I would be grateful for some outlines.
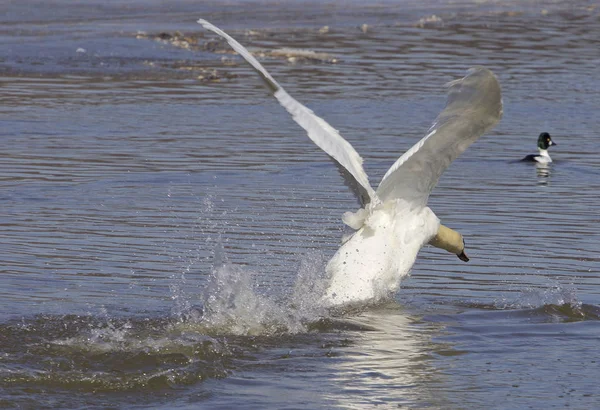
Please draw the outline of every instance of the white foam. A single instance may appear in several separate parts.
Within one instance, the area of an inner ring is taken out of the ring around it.
[[[321,255],[307,255],[301,263],[293,290],[289,297],[277,300],[273,297],[260,292],[253,280],[254,274],[246,268],[228,263],[215,267],[203,298],[203,313],[197,322],[204,330],[214,334],[257,335],[267,335],[305,332],[307,324],[316,320],[326,314],[326,308],[319,303],[325,291],[326,282],[323,276],[325,264]]]

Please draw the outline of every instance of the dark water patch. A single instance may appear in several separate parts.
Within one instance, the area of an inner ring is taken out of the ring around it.
[[[6,407],[32,406],[38,408],[73,407],[100,408],[116,403],[141,406],[172,405],[180,400],[202,403],[214,400],[215,386],[236,386],[250,394],[247,398],[250,408],[263,402],[265,398],[253,397],[252,391],[258,385],[279,385],[291,377],[297,383],[311,383],[312,377],[323,377],[316,371],[327,361],[327,366],[334,366],[324,381],[334,376],[335,364],[349,355],[356,361],[369,356],[355,351],[357,337],[364,332],[374,331],[374,327],[354,321],[337,320],[316,322],[306,333],[250,336],[230,334],[209,336],[205,326],[194,320],[131,317],[127,318],[113,318],[69,315],[63,316],[41,315],[0,324],[0,348],[3,366],[0,372],[0,403]],[[359,377],[385,377],[372,371]],[[276,375],[272,381],[262,380],[263,375]]]
[[[472,301],[456,301],[449,304],[449,310],[454,306],[467,311],[461,311],[461,315],[480,316],[483,321],[492,318],[507,320],[522,320],[532,323],[564,323],[580,321],[595,321],[600,319],[600,307],[595,304],[585,303],[580,300],[576,289],[571,285],[541,283],[537,287],[517,288],[510,294],[506,293],[499,297],[492,303]]]
[[[544,316],[549,316],[552,321],[556,321],[573,322],[577,321],[600,320],[600,307],[596,305],[580,304],[572,305],[574,304],[565,304],[561,305],[545,305],[535,310],[534,313]]]
[[[3,324],[1,348],[6,353],[1,377],[5,386],[29,386],[34,389],[55,388],[86,392],[109,391],[123,391],[141,389],[172,388],[209,379],[225,377],[228,373],[227,364],[233,353],[222,340],[200,335],[174,337],[168,334],[168,322],[164,320],[114,319],[109,320],[82,316],[64,316],[58,317],[40,316],[33,319]]]
[[[181,392],[193,393],[195,400],[211,400],[214,381],[222,380],[233,385],[241,383],[245,390],[254,386],[252,381],[266,374],[279,375],[284,378],[311,377],[337,378],[338,366],[346,367],[346,359],[355,364],[356,375],[352,383],[356,388],[375,379],[387,384],[404,377],[397,366],[420,369],[418,357],[423,354],[408,334],[401,333],[413,329],[426,332],[425,324],[405,315],[396,303],[364,311],[355,317],[318,320],[307,326],[307,331],[302,333],[258,334],[254,336],[230,334],[213,335],[217,329],[210,331],[197,317],[188,319],[128,317],[116,318],[71,315],[61,316],[43,315],[6,322],[0,325],[0,349],[3,353],[3,368],[0,372],[1,393],[7,405],[23,405],[31,395],[44,394],[49,403],[68,403],[96,407],[127,394],[138,395],[138,404],[162,402]],[[397,350],[406,354],[395,359],[396,365],[381,363],[378,369],[378,358]],[[360,346],[365,338],[371,340],[364,348]],[[73,394],[78,395],[77,401],[68,397]],[[322,369],[325,362],[329,370]]]
[[[148,319],[132,318],[110,319],[86,316],[42,316],[5,323],[0,326],[0,349],[3,353],[4,368],[0,371],[0,377],[5,391],[27,389],[40,392],[46,389],[57,391],[66,390],[80,392],[111,392],[174,389],[208,380],[227,377],[233,373],[275,361],[268,366],[279,366],[276,361],[294,356],[305,354],[309,356],[327,356],[331,349],[348,346],[349,340],[326,334],[346,330],[363,331],[369,326],[341,324],[314,325],[308,334],[271,336],[209,336],[194,330],[203,326],[166,319]],[[317,336],[315,331],[324,335]]]
[[[378,329],[374,327],[361,323],[356,322],[351,320],[347,320],[332,318],[324,318],[308,325],[308,330],[314,330],[322,332],[325,331],[332,331],[336,330],[343,331],[353,331],[357,332],[372,331],[377,331]]]
[[[593,321],[600,320],[600,307],[596,305],[580,303],[581,302],[570,303],[558,304],[545,304],[539,307],[523,308],[514,305],[500,307],[495,304],[489,304],[467,303],[459,306],[469,309],[477,309],[494,312],[489,319],[501,317],[506,319],[523,320],[533,323],[565,323],[581,321]],[[471,311],[468,315],[479,315],[479,313]],[[486,316],[485,312],[480,314],[482,318]]]

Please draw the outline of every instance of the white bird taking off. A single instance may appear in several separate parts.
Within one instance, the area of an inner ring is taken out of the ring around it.
[[[426,136],[401,156],[388,170],[376,190],[372,188],[362,165],[363,160],[351,145],[328,123],[289,95],[245,48],[229,35],[207,21],[200,19],[199,24],[219,35],[257,71],[280,103],[300,126],[306,130],[310,139],[336,162],[346,181],[357,197],[362,207],[356,213],[346,212],[342,218],[345,223],[357,231],[346,240],[327,265],[329,284],[323,300],[326,305],[333,306],[376,301],[397,290],[401,279],[408,274],[420,249],[427,243],[457,255],[464,262],[469,261],[464,250],[464,241],[461,234],[441,224],[436,216],[427,206],[428,197],[442,174],[453,161],[483,134],[497,124],[502,115],[502,103],[500,86],[494,74],[484,67],[469,68],[466,77],[448,83],[448,93],[446,107],[437,117]]]

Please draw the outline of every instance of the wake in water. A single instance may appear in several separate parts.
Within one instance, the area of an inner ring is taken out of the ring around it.
[[[463,302],[455,305],[469,309],[471,313],[477,315],[482,311],[491,312],[502,315],[507,314],[513,317],[523,317],[544,323],[548,322],[555,323],[592,320],[600,320],[600,306],[584,303],[578,298],[576,288],[553,281],[544,286],[536,287],[517,288],[509,294],[501,296],[491,303]]]
[[[182,291],[185,278],[179,278],[180,284],[172,287],[175,316],[168,318],[113,318],[104,314],[99,316],[40,316],[26,321],[0,324],[0,351],[5,353],[0,373],[0,394],[4,387],[23,386],[41,391],[49,387],[95,393],[147,389],[151,392],[158,392],[200,382],[207,379],[224,378],[235,370],[235,363],[253,357],[257,348],[273,347],[282,350],[288,343],[312,346],[333,346],[347,342],[347,334],[341,343],[338,339],[336,329],[363,331],[363,327],[340,326],[334,321],[324,318],[328,313],[318,302],[323,295],[325,282],[321,276],[325,263],[322,255],[314,254],[307,256],[301,264],[293,291],[289,296],[279,299],[259,292],[250,271],[227,262],[220,245],[211,275],[197,306],[192,303],[199,295],[189,296]],[[319,354],[327,355],[328,349],[318,349]]]
[[[258,339],[263,341],[260,345],[281,348],[291,339],[296,343],[317,343],[320,338],[328,340],[325,344],[334,346],[337,342],[335,334],[328,334],[337,324],[319,320],[328,313],[315,302],[322,297],[324,282],[320,272],[324,272],[324,257],[314,253],[304,258],[299,269],[296,283],[290,295],[278,299],[258,291],[252,272],[227,261],[222,245],[218,242],[211,275],[202,295],[188,295],[183,291],[187,283],[184,274],[174,277],[177,284],[171,286],[174,316],[168,318],[110,317],[104,312],[97,316],[41,316],[24,321],[0,324],[0,350],[4,353],[0,379],[0,393],[4,387],[19,386],[42,390],[49,387],[95,393],[144,389],[158,392],[199,382],[204,380],[227,377],[235,367],[232,363],[252,356]]]
[[[519,290],[517,300],[511,300],[505,297],[495,301],[494,308],[501,310],[516,310],[526,315],[538,317],[541,321],[560,322],[567,322],[589,320],[600,320],[600,307],[593,305],[584,303],[578,298],[576,288],[558,283],[551,283],[547,287],[539,288],[528,288]]]

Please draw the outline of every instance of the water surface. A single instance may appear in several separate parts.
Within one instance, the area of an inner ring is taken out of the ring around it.
[[[0,405],[9,408],[446,408],[595,408],[599,401],[597,350],[599,339],[599,197],[598,108],[600,104],[600,9],[592,2],[413,2],[343,3],[235,1],[217,6],[195,2],[35,2],[10,2],[0,28],[1,139],[0,210]],[[339,217],[357,205],[328,158],[305,135],[271,96],[250,68],[194,21],[201,17],[215,23],[253,49],[303,48],[335,57],[336,63],[264,55],[260,60],[288,92],[330,122],[361,154],[374,186],[390,165],[424,135],[445,101],[443,84],[462,76],[470,66],[483,65],[495,71],[503,88],[504,117],[498,126],[469,149],[445,172],[429,203],[445,224],[464,233],[471,262],[466,264],[436,249],[425,247],[395,298],[384,303],[334,315],[315,304],[326,264],[345,230]],[[544,130],[553,135],[552,164],[544,169],[514,161],[534,152],[538,134]]]

